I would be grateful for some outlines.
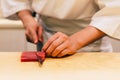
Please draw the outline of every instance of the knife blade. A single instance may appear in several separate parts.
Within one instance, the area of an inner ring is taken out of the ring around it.
[[[38,52],[36,54],[38,61],[38,63],[39,61],[41,65],[44,61],[45,59],[45,53],[46,52],[42,51],[43,43],[39,41],[38,40],[37,46],[37,50]]]
[[[43,42],[39,41],[38,40],[37,47],[37,51],[41,51],[43,46]]]
[[[38,62],[40,62],[41,65],[45,59],[45,52],[40,50],[42,50],[42,47],[43,47],[43,42],[40,41],[38,41],[38,43],[37,43],[37,52],[36,52],[36,56],[37,56]],[[26,40],[31,43],[33,43],[33,41],[30,40],[29,37],[26,36]],[[41,51],[41,52],[40,52]]]
[[[40,61],[40,64],[44,64],[43,63],[45,59],[45,52],[43,51],[40,52],[39,50],[37,53],[36,51],[36,54],[37,58],[39,63]]]

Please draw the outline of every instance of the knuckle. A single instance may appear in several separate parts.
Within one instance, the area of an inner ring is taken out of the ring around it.
[[[69,37],[65,34],[61,32],[58,32],[58,33],[61,37],[66,39],[67,38]]]
[[[68,36],[64,35],[63,34],[62,38],[67,39],[68,39]]]
[[[57,32],[57,34],[62,34],[62,32]]]
[[[46,41],[51,43],[52,41],[52,39],[48,39],[50,40]]]
[[[55,41],[52,45],[53,48],[57,46],[56,42]]]
[[[61,50],[58,46],[55,51],[58,52],[62,51]]]
[[[62,36],[66,35],[65,34],[61,32],[57,32],[57,35]]]

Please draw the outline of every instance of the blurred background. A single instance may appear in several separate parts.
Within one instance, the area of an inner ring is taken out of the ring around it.
[[[26,51],[35,51],[36,49],[36,45],[32,44],[33,43],[28,43],[26,40],[24,32],[25,32],[24,29],[24,28],[21,21],[18,20],[18,21],[9,20],[2,18],[2,14],[0,9],[0,52],[5,52],[3,51],[7,52],[11,51],[15,52]],[[112,43],[113,48],[114,52],[120,52],[120,41],[119,41],[109,38]]]

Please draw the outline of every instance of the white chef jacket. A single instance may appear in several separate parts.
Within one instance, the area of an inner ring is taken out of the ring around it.
[[[13,18],[18,11],[26,9],[33,11],[33,10],[37,12],[38,14],[42,15],[41,17],[44,23],[45,28],[47,35],[49,35],[54,34],[51,32],[57,32],[58,30],[67,34],[70,35],[80,30],[89,25],[91,25],[102,31],[108,35],[109,36],[115,38],[120,39],[120,0],[1,0],[1,5],[4,18],[5,17]],[[89,49],[97,48],[101,49],[103,49],[103,51],[108,51],[102,48],[104,47],[105,48],[105,45],[108,50],[109,51],[111,51],[111,48],[109,43],[104,39],[101,41],[95,42],[95,43],[99,44],[99,47],[96,47],[94,44],[94,47],[87,48],[88,51],[90,51]],[[60,27],[64,27],[65,28],[60,28]],[[66,33],[66,29],[68,29],[67,31]],[[104,43],[102,44],[100,44],[98,43]],[[101,47],[102,45],[103,47]]]

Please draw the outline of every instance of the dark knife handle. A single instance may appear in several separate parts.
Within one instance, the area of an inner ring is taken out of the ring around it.
[[[37,47],[37,51],[41,51],[41,50],[43,46],[43,42],[39,41],[38,40]],[[26,35],[26,40],[31,43],[35,43],[32,41],[31,41]]]
[[[41,51],[41,50],[43,46],[43,42],[38,41],[37,46],[37,51]]]

